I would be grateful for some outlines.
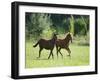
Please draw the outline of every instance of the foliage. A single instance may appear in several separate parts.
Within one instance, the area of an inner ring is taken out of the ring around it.
[[[31,38],[31,37],[33,37],[37,39],[37,37],[43,36],[43,35],[50,33],[51,35],[52,31],[50,30],[50,26],[51,26],[50,15],[47,14],[41,14],[40,12],[39,14],[32,14],[29,16],[30,20],[26,22],[26,36],[29,39],[29,37]],[[26,16],[27,16],[27,13]],[[27,18],[27,17],[26,17]],[[27,19],[26,20],[27,20]],[[48,33],[47,33],[48,32]]]
[[[87,35],[87,33],[89,30],[89,23],[88,19],[90,18],[83,18],[83,16],[81,16],[81,17],[76,19],[74,24],[75,28],[75,34],[80,36],[81,35]],[[86,21],[85,22],[85,20],[86,20]]]
[[[40,39],[41,37],[46,38],[51,38],[51,37],[53,33],[57,33],[58,35],[62,34],[66,34],[67,32],[71,32],[75,37],[77,36],[81,37],[82,36],[86,36],[89,31],[89,16],[87,15],[82,15],[66,14],[56,14],[40,13],[26,13],[25,17],[26,19],[25,23],[27,24],[25,24],[26,28],[25,26],[26,39],[29,40],[31,39],[34,40]]]

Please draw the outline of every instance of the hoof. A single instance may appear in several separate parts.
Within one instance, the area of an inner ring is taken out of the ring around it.
[[[66,55],[69,56],[71,55]]]
[[[40,57],[37,57],[38,60]]]
[[[50,59],[49,57],[48,59]]]

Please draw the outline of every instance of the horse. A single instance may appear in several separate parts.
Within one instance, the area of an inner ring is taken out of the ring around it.
[[[61,55],[63,59],[63,56],[61,52],[59,51],[62,49],[66,49],[68,51],[69,55],[67,55],[71,57],[70,53],[71,55],[71,50],[69,48],[69,42],[71,41],[72,44],[72,37],[71,33],[67,33],[66,37],[63,39],[58,39],[56,40],[56,44],[57,56],[58,58],[58,51]]]
[[[39,56],[36,58],[40,58],[41,56],[41,52],[43,49],[50,50],[50,53],[48,59],[49,59],[52,54],[52,58],[54,58],[53,54],[53,50],[55,45],[55,43],[57,39],[57,37],[55,33],[52,38],[53,39],[48,40],[44,39],[40,39],[35,45],[32,46],[35,47],[36,47],[38,44],[40,49],[39,50]]]

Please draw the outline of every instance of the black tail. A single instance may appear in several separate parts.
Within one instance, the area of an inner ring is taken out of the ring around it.
[[[32,46],[35,47],[39,44],[39,40],[35,45]]]

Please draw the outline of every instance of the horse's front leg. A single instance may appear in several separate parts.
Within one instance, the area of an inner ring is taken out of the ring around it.
[[[54,58],[53,53],[51,49],[48,59],[49,59],[52,54],[52,56],[53,60]]]
[[[56,44],[56,47],[57,57],[58,59],[58,46]]]
[[[66,50],[68,51],[69,55],[67,55],[71,57],[70,53],[71,54],[70,48],[69,50],[69,47],[67,47]]]

